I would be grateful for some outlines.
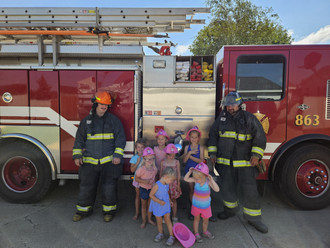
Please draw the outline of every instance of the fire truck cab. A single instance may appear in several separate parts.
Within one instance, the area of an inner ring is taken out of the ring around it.
[[[267,163],[268,172],[258,177],[262,179],[270,179],[275,182],[278,190],[291,204],[303,209],[317,209],[322,208],[330,204],[330,192],[328,179],[330,170],[330,45],[278,45],[274,46],[224,46],[217,55],[218,71],[218,104],[229,91],[237,91],[242,95],[244,102],[244,109],[255,114],[262,124],[267,137],[267,144],[263,159]]]

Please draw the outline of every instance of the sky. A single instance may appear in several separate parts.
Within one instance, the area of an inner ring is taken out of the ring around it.
[[[274,13],[279,14],[279,22],[290,34],[294,40],[293,44],[330,44],[330,18],[329,14],[330,8],[330,0],[250,0],[254,5],[265,8],[272,7]],[[206,7],[204,0],[139,0],[69,0],[28,0],[1,0],[0,7],[87,7],[142,8],[189,8]],[[202,29],[204,25],[192,25],[191,29],[187,30],[183,33],[169,33],[170,39],[177,46],[174,49],[172,48],[173,55],[191,55],[188,48],[198,34],[198,31]],[[197,19],[205,19],[207,24],[210,19],[210,14],[200,14],[195,17]],[[154,54],[149,48],[144,48],[146,54]],[[157,39],[156,41],[163,42],[163,40]],[[152,38],[148,41],[154,41]]]

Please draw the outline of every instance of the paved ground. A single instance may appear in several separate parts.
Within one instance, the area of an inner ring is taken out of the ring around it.
[[[157,232],[156,227],[149,225],[144,229],[140,229],[140,219],[136,221],[131,220],[134,213],[134,190],[129,181],[120,181],[119,212],[111,223],[103,222],[100,199],[97,199],[95,210],[92,216],[77,223],[70,221],[75,211],[75,205],[78,192],[78,181],[68,181],[65,185],[57,188],[42,201],[36,204],[10,204],[0,198],[0,248],[26,247],[31,248],[62,247],[78,248],[100,247],[165,247],[165,242],[157,244],[152,241]],[[329,225],[330,221],[330,207],[317,211],[303,211],[294,209],[280,201],[274,193],[270,183],[266,183],[265,195],[262,199],[262,210],[264,222],[269,226],[269,234],[263,234],[259,233],[244,221],[241,213],[235,217],[224,221],[210,222],[209,230],[216,235],[215,241],[205,240],[203,244],[195,244],[194,247],[238,247],[286,248],[295,247],[303,248],[316,247],[330,247]],[[179,199],[179,220],[192,229],[192,221],[187,220],[187,188],[183,187],[183,197]],[[212,206],[215,213],[222,209],[220,194],[214,194]],[[176,241],[174,247],[180,247],[180,244]]]

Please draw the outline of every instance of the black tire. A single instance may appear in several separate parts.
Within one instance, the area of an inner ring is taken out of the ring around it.
[[[17,203],[32,203],[40,201],[48,192],[51,189],[56,185],[57,181],[52,181],[51,171],[49,163],[44,154],[35,146],[29,143],[22,141],[16,141],[11,143],[5,144],[0,148],[0,170],[1,174],[0,181],[0,194],[2,198],[10,202]]]
[[[330,173],[330,150],[322,145],[312,144],[307,144],[296,149],[286,157],[281,168],[278,182],[278,187],[284,196],[284,200],[288,201],[296,207],[305,210],[315,210],[324,208],[330,204],[330,186],[328,180]]]

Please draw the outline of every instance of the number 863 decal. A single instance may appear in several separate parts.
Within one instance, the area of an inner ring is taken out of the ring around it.
[[[304,116],[299,114],[295,116],[295,125],[298,126],[318,126],[320,122],[319,119],[320,118],[319,115],[308,115]]]

